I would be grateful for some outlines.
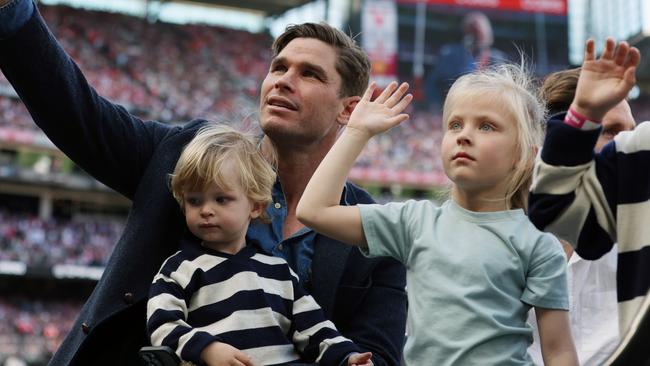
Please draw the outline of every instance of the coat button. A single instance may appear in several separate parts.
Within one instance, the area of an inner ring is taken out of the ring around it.
[[[123,295],[123,299],[126,304],[132,304],[133,302],[134,297],[132,293],[131,292],[127,292]]]
[[[89,333],[90,329],[88,324],[84,322],[84,323],[81,324],[81,329],[83,333],[87,335]]]

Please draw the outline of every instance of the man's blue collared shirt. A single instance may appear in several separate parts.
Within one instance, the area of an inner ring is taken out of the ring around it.
[[[252,222],[247,233],[247,239],[257,241],[265,253],[284,258],[299,277],[301,285],[310,292],[311,268],[314,252],[314,242],[318,234],[309,228],[304,227],[291,235],[291,236],[283,240],[283,228],[287,215],[286,200],[280,182],[276,181],[272,194],[272,201],[268,207],[267,212],[272,221],[271,224],[265,224],[258,221]],[[347,204],[346,196],[347,188],[347,184],[343,191],[341,202],[343,204]]]

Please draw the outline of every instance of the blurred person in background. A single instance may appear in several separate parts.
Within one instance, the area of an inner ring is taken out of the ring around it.
[[[507,55],[501,51],[492,47],[494,40],[492,28],[489,18],[484,13],[473,11],[464,16],[461,23],[462,28],[462,41],[459,43],[443,45],[440,49],[436,63],[428,75],[426,82],[426,92],[428,101],[435,110],[440,111],[448,90],[455,80],[462,75],[477,70],[484,70],[487,66],[508,61]]]

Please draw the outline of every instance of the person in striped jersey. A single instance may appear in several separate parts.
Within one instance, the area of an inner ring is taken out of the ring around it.
[[[585,260],[575,253],[571,244],[561,240],[568,260],[567,268],[571,329],[581,366],[599,366],[605,363],[619,343],[618,310],[616,284],[616,275],[618,252],[616,243],[609,252],[596,260]],[[539,92],[541,97],[547,102],[548,112],[551,115],[566,113],[573,101],[581,69],[579,67],[555,72],[546,76]],[[636,124],[628,101],[624,100],[607,112],[601,123],[602,129],[595,147],[597,153],[620,132],[633,130]],[[538,334],[535,329],[534,336],[535,341],[528,350],[536,364],[543,364]],[[535,315],[531,311],[528,322],[536,329]]]
[[[323,365],[372,365],[370,352],[359,353],[356,345],[338,333],[333,323],[326,319],[319,305],[300,286],[298,278],[284,259],[263,254],[255,242],[247,242],[245,236],[251,219],[267,220],[265,209],[271,199],[271,192],[275,179],[274,170],[261,154],[253,140],[228,127],[214,125],[202,128],[182,152],[171,178],[172,193],[181,206],[189,229],[193,236],[185,236],[179,246],[180,250],[166,260],[151,285],[147,307],[147,328],[153,345],[170,346],[183,360],[202,365],[272,365],[293,362],[318,362]]]
[[[577,86],[575,97],[566,115],[556,115],[548,122],[547,135],[540,155],[537,161],[530,199],[530,219],[539,228],[551,232],[575,246],[576,252],[584,259],[597,259],[609,252],[614,244],[618,241],[617,287],[619,318],[619,330],[624,334],[647,295],[650,284],[650,185],[650,122],[640,123],[635,130],[620,133],[598,153],[594,152],[602,127],[600,122],[608,111],[624,99],[635,83],[635,71],[640,59],[639,51],[624,42],[617,43],[612,39],[608,39],[601,57],[596,59],[593,40],[587,41],[584,61]]]

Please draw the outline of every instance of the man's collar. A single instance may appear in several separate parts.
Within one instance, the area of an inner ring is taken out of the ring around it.
[[[346,181],[341,194],[340,204],[347,206],[352,200],[350,196],[352,188],[347,187],[352,184]],[[281,184],[279,179],[276,179],[273,189],[272,195],[274,199],[277,197],[281,197],[284,202],[286,202],[286,198],[284,195]]]

